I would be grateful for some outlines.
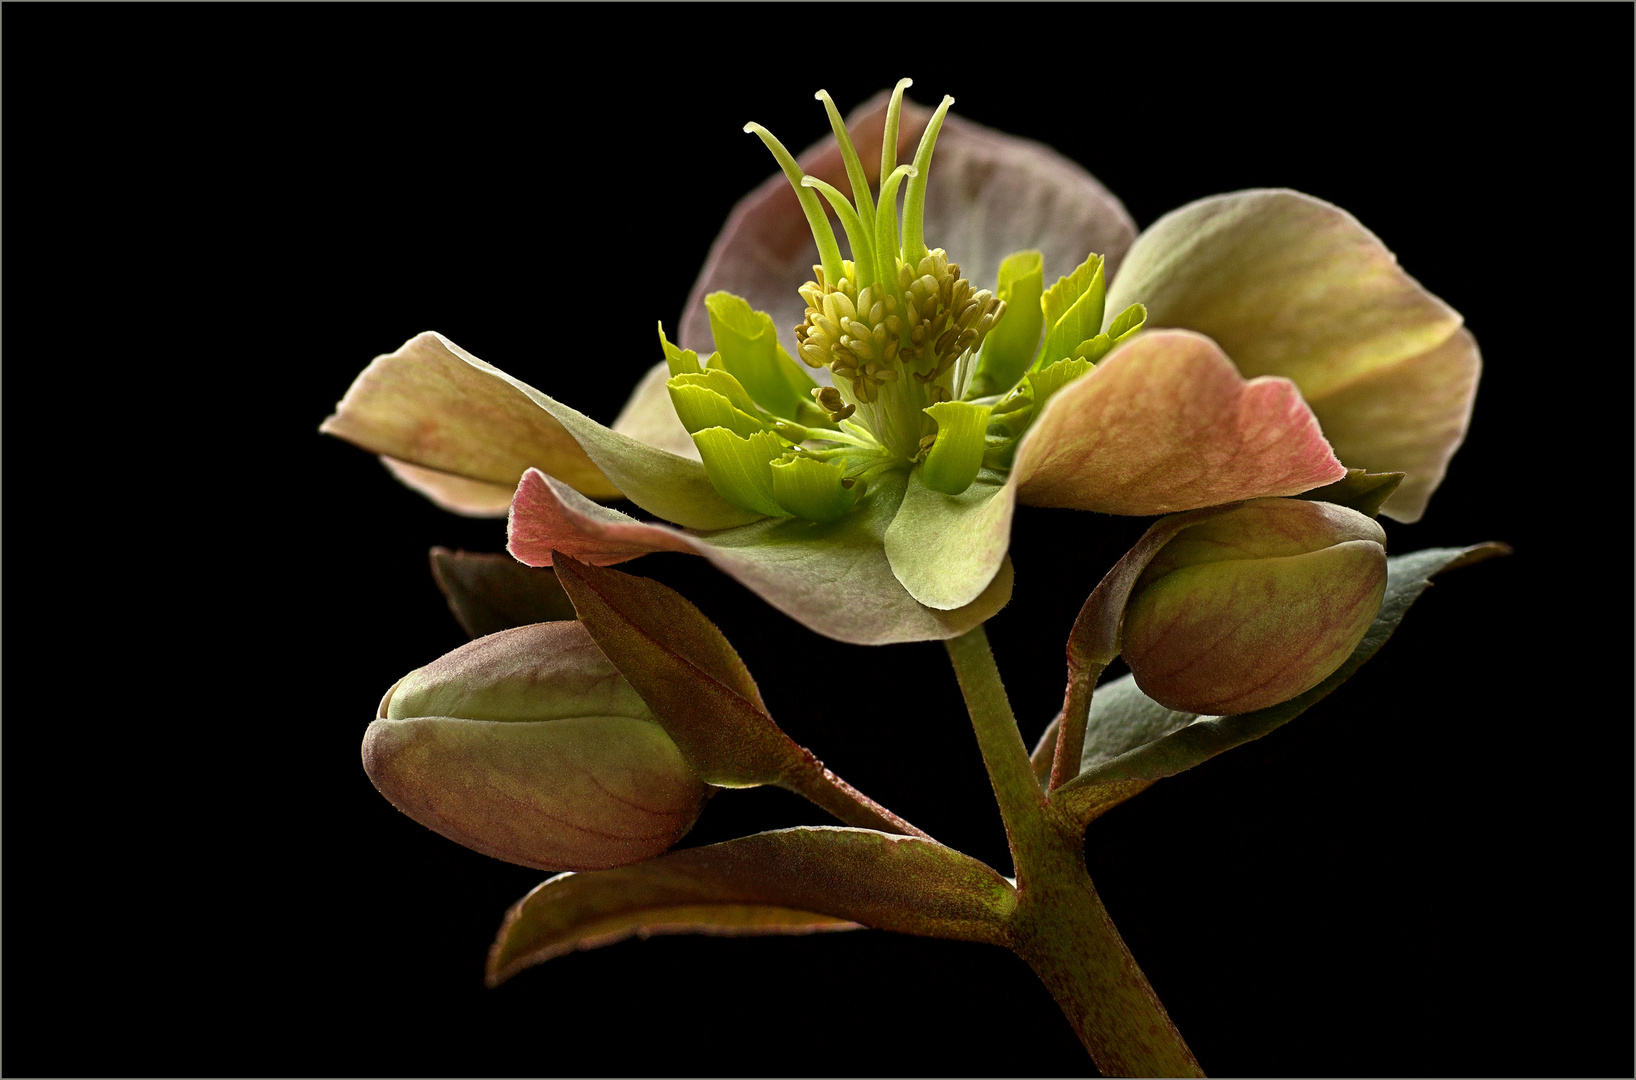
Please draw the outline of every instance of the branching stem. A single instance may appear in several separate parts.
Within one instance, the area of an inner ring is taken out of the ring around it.
[[[982,626],[946,643],[1004,823],[1017,877],[1018,904],[1007,926],[1008,945],[1039,974],[1103,1075],[1156,1076],[1200,1076],[1204,1075],[1114,926],[1084,867],[1082,829],[1049,806],[1021,737]],[[1077,741],[1083,741],[1084,717],[1079,717]],[[1076,707],[1071,684],[1067,708]]]

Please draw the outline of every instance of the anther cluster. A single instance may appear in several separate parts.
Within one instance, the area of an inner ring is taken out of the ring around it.
[[[799,289],[808,305],[804,322],[795,328],[800,358],[811,367],[829,367],[834,376],[847,379],[857,402],[868,404],[877,400],[881,387],[908,374],[926,386],[928,401],[948,400],[949,388],[942,379],[961,356],[977,351],[987,333],[1004,314],[1005,304],[987,290],[974,290],[941,248],[932,250],[915,265],[894,258],[898,288],[894,291],[877,283],[858,291],[852,281],[853,263],[843,263],[847,275],[830,287],[820,266],[814,266],[814,278]],[[839,394],[832,403],[818,395],[820,404],[835,414]]]

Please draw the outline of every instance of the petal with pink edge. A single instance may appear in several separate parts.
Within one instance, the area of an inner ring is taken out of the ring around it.
[[[1043,252],[1047,283],[1068,273],[1092,251],[1105,255],[1111,270],[1136,236],[1133,221],[1118,200],[1083,168],[1041,144],[1007,135],[950,114],[941,128],[929,177],[924,221],[927,244],[944,248],[976,288],[994,288],[1001,260],[1016,251],[1033,248]],[[702,298],[721,289],[745,298],[754,309],[770,313],[786,351],[797,354],[792,328],[803,321],[805,304],[795,290],[811,277],[818,253],[796,198],[783,174],[777,172],[738,203],[717,238],[689,297],[678,333],[682,347],[707,353],[713,340]],[[853,111],[847,124],[871,184],[878,185],[881,142],[889,94],[883,91]],[[797,161],[807,173],[850,193],[841,152],[827,137],[800,155]],[[932,112],[905,99],[900,120],[898,161],[909,162]]]
[[[1474,341],[1455,338],[1462,317],[1404,273],[1387,247],[1351,215],[1323,201],[1291,191],[1255,190],[1204,199],[1167,215],[1139,236],[1108,294],[1110,313],[1136,301],[1148,306],[1148,326],[1192,329],[1215,338],[1246,376],[1279,375],[1293,379],[1322,422],[1341,459],[1352,467],[1407,472],[1405,484],[1382,511],[1401,520],[1417,520],[1464,435],[1480,367]]]
[[[562,482],[531,469],[518,487],[508,526],[508,550],[524,564],[549,565],[552,548],[581,560],[607,566],[649,551],[692,551],[706,558],[775,607],[820,634],[858,645],[953,638],[992,616],[1009,600],[1013,573],[1007,559],[973,602],[953,610],[939,610],[917,603],[895,576],[882,544],[885,533],[904,498],[905,473],[881,476],[854,510],[835,522],[817,523],[792,519],[764,519],[744,526],[702,534],[639,521],[584,498]]]
[[[1291,381],[1279,378],[1244,379],[1213,340],[1187,331],[1146,331],[1113,351],[1096,368],[1055,395],[1026,434],[1014,459],[1019,499],[1026,504],[1080,509],[1123,515],[1153,515],[1193,509],[1254,497],[1293,495],[1342,478],[1346,471],[1323,438],[1317,421]]]
[[[1405,472],[1405,480],[1381,507],[1381,512],[1403,522],[1418,521],[1466,432],[1481,368],[1481,357],[1474,337],[1463,328],[1438,347],[1345,385],[1310,403],[1337,455],[1345,462],[1375,472]]]

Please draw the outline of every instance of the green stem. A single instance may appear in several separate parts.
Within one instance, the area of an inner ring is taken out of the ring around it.
[[[945,642],[969,713],[986,768],[997,799],[1015,863],[1020,873],[1022,864],[1018,848],[1044,825],[1045,797],[1035,777],[982,625]]]
[[[1011,710],[982,626],[946,643],[1005,826],[1017,876],[1018,904],[1007,926],[1008,945],[1039,974],[1103,1075],[1156,1076],[1203,1076],[1201,1070],[1114,926],[1084,867],[1082,829],[1049,808]]]

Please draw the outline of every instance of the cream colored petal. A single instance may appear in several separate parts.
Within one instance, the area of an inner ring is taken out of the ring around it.
[[[320,430],[411,466],[513,490],[528,467],[545,469],[582,493],[597,498],[613,498],[620,494],[560,422],[486,365],[475,366],[449,348],[439,335],[423,332],[394,352],[377,357],[357,378]],[[431,494],[423,484],[437,486],[425,474],[399,476],[413,487]],[[451,496],[457,501],[472,496],[470,489]]]
[[[699,451],[675,411],[666,384],[670,374],[666,363],[659,362],[647,372],[612,425],[613,431],[681,457],[700,460]]]
[[[1462,323],[1458,314],[1404,273],[1384,244],[1346,211],[1317,199],[1288,190],[1251,190],[1204,199],[1166,215],[1139,236],[1109,291],[1106,309],[1111,315],[1138,301],[1147,306],[1149,327],[1194,329],[1215,339],[1246,377],[1269,375],[1289,377],[1312,402],[1352,381],[1431,350],[1448,339]]]
[[[1343,462],[1375,472],[1404,472],[1408,476],[1381,508],[1383,513],[1403,522],[1418,521],[1466,432],[1481,370],[1480,352],[1473,336],[1463,328],[1436,348],[1375,372],[1310,402],[1326,436]]]
[[[1034,248],[1043,252],[1047,283],[1070,272],[1092,251],[1105,255],[1114,268],[1135,236],[1134,223],[1117,199],[1083,168],[1041,144],[1007,135],[950,114],[941,128],[929,177],[925,215],[925,240],[931,247],[943,247],[976,288],[994,288],[1001,259],[1015,251]],[[804,317],[805,303],[794,290],[810,278],[819,256],[796,198],[783,174],[777,172],[738,203],[717,238],[689,298],[679,329],[680,345],[706,353],[714,345],[702,298],[720,289],[736,294],[771,315],[785,349],[795,356],[793,329]],[[855,109],[847,123],[872,185],[878,185],[879,153],[889,93],[883,92]],[[850,189],[839,148],[827,137],[799,156],[802,169],[848,193]],[[898,161],[909,162],[932,111],[905,100],[900,121]]]
[[[505,486],[423,467],[382,455],[380,459],[397,480],[426,497],[441,509],[470,517],[503,517],[508,512],[514,490]]]

